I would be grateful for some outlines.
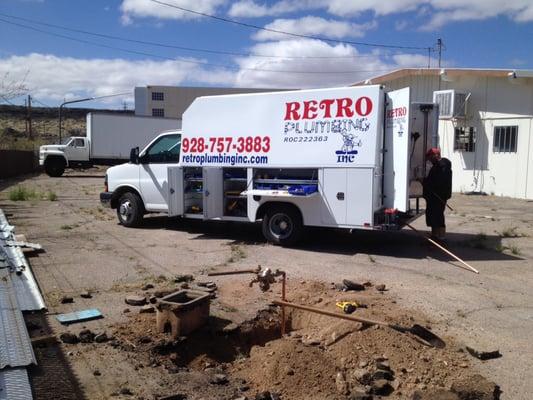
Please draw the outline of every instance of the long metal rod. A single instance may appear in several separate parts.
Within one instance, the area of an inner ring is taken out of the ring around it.
[[[452,257],[459,262],[467,267],[468,269],[477,274],[479,274],[479,271],[448,250],[438,243],[429,237],[423,234],[409,224],[406,224],[408,227],[426,239],[431,243]]]
[[[236,270],[230,271],[214,272],[208,273],[207,276],[221,276],[228,275],[245,274],[256,273],[259,271],[256,269],[249,269],[245,270]]]
[[[291,303],[291,302],[275,300],[274,299],[273,304],[283,307],[289,307],[306,311],[314,313],[328,316],[340,319],[349,320],[347,321],[357,322],[369,325],[377,325],[390,327],[391,324],[381,321],[357,317],[350,315],[340,314],[313,307]]]

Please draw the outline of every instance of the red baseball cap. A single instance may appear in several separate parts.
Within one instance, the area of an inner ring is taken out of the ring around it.
[[[440,149],[435,147],[436,148],[430,148],[426,153],[426,158],[430,157],[431,156],[440,156],[441,154]]]

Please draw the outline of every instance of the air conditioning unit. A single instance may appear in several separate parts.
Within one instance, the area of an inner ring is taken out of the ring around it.
[[[468,99],[470,95],[465,93],[456,92],[455,90],[443,90],[439,91],[433,91],[433,102],[439,104],[439,118],[443,119],[462,118],[466,118],[466,104]]]

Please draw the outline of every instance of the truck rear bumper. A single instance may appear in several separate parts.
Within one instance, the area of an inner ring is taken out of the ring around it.
[[[100,203],[106,207],[111,208],[111,201],[113,196],[113,192],[101,192],[100,195]]]

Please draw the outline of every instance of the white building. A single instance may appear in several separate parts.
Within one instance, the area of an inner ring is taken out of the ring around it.
[[[483,192],[490,194],[522,198],[533,199],[533,71],[517,70],[451,69],[432,69],[404,69],[356,83],[355,85],[374,84],[381,84],[393,90],[405,87],[411,87],[411,102],[438,102],[440,107],[439,134],[439,143],[443,156],[451,160],[453,168],[453,190],[457,192]],[[448,92],[434,93],[448,89]]]
[[[142,116],[149,116],[173,118],[181,119],[183,113],[188,107],[197,97],[218,95],[248,93],[268,92],[282,90],[280,89],[260,89],[238,88],[187,87],[165,86],[148,86],[146,87],[136,87],[134,91],[135,103],[135,115]]]

